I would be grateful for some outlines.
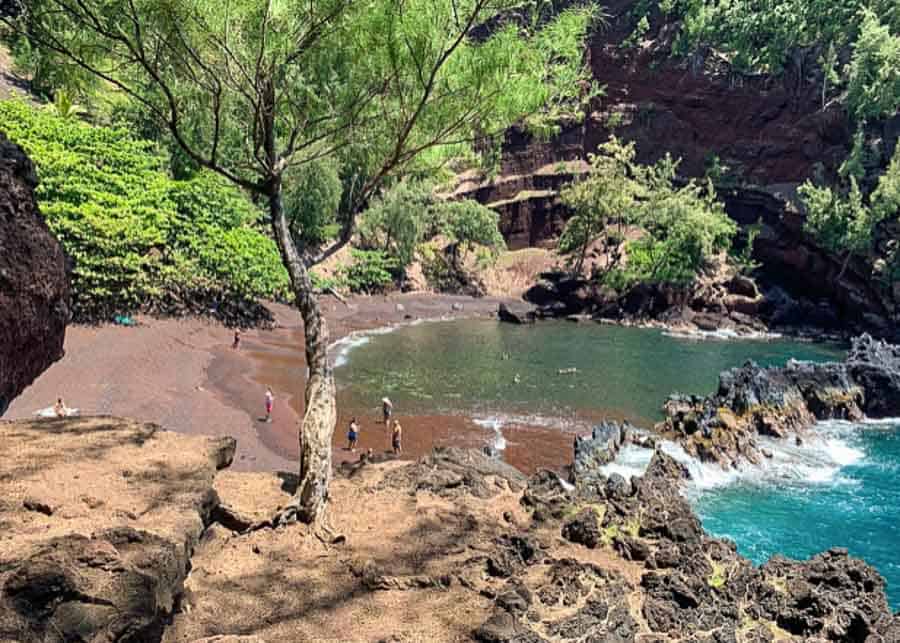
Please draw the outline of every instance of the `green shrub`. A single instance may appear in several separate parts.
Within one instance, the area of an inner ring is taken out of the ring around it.
[[[156,308],[157,303],[214,291],[238,297],[289,298],[289,283],[275,243],[261,231],[261,213],[244,195],[213,174],[201,173],[186,181],[172,180],[164,170],[166,162],[150,143],[132,138],[126,130],[89,126],[72,117],[62,118],[49,109],[38,109],[18,101],[0,102],[0,120],[9,138],[23,146],[36,164],[40,180],[36,196],[50,228],[74,262],[72,279],[74,316],[77,321],[106,320],[117,314]]]
[[[352,292],[371,294],[384,291],[394,283],[399,266],[396,259],[379,250],[363,250],[353,249],[352,254],[352,264],[341,269],[340,274],[341,278]]]
[[[340,228],[336,223],[337,212],[340,206],[343,189],[337,165],[333,160],[318,160],[288,171],[284,180],[284,208],[296,240],[312,245],[318,245],[336,236]]]

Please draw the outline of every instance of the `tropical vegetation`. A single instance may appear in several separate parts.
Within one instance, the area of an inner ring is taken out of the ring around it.
[[[77,321],[103,320],[139,309],[164,310],[200,299],[209,306],[226,297],[283,299],[290,296],[289,283],[275,244],[261,228],[262,212],[243,193],[212,173],[202,171],[188,180],[174,180],[166,173],[167,159],[158,153],[154,144],[133,138],[127,130],[92,126],[78,120],[58,115],[54,107],[38,109],[22,101],[0,101],[0,120],[7,135],[24,148],[36,164],[39,177],[37,197],[46,220],[72,262],[73,311]]]

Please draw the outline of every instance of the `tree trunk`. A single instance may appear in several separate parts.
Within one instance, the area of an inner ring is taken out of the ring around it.
[[[299,434],[300,457],[299,466],[299,485],[292,501],[274,520],[276,524],[299,520],[318,527],[324,527],[325,511],[329,495],[329,488],[332,477],[332,438],[336,422],[335,390],[332,372],[327,360],[328,334],[326,321],[322,316],[306,266],[293,241],[283,208],[280,177],[273,185],[268,196],[271,219],[276,240],[290,278],[298,309],[304,321],[306,359],[309,371],[305,392],[305,411]]]

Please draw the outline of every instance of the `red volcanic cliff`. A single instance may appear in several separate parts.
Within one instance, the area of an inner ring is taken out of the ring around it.
[[[23,151],[0,133],[0,416],[6,410],[10,401],[56,360],[62,358],[66,324],[69,319],[69,288],[65,257],[59,244],[51,234],[36,205],[34,190],[37,180],[33,165]]]

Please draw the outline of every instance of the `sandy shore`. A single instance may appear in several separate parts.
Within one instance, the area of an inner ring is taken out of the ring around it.
[[[36,410],[52,405],[58,395],[85,414],[111,414],[154,423],[185,434],[232,435],[239,441],[233,469],[256,471],[292,470],[297,466],[297,430],[303,409],[303,386],[305,372],[300,315],[286,306],[272,305],[277,324],[274,330],[254,330],[243,333],[240,350],[231,349],[232,331],[203,319],[165,320],[138,317],[138,327],[103,326],[99,327],[72,326],[67,330],[66,355],[14,401],[4,419],[30,418]],[[353,332],[426,319],[462,317],[493,317],[500,299],[410,294],[350,298],[346,305],[329,296],[321,299],[333,343]],[[494,433],[463,416],[433,415],[404,416],[401,409],[396,412],[404,427],[404,458],[416,458],[440,444],[480,448],[492,440]],[[508,445],[503,457],[527,473],[542,467],[558,467],[570,460],[572,436],[542,427],[511,426],[502,428]],[[377,422],[374,414],[362,416],[359,449],[388,450],[389,440],[385,426]],[[336,461],[353,460],[359,456],[346,450],[346,428],[357,409],[343,409],[339,399],[339,417],[334,441]],[[272,386],[275,397],[272,423],[261,422],[265,385]]]

